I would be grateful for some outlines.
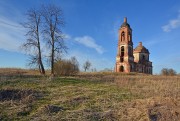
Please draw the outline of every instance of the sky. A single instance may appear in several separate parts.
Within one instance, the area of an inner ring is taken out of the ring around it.
[[[88,59],[92,64],[92,68],[96,68],[98,71],[107,68],[114,69],[115,59],[117,52],[118,34],[118,30],[123,22],[124,17],[127,17],[127,20],[133,31],[133,36],[132,38],[134,49],[140,41],[150,52],[150,59],[153,63],[153,74],[159,74],[162,68],[172,68],[180,73],[180,0],[0,0],[0,67],[6,67],[10,68],[14,67],[21,68],[28,68],[27,63],[28,57],[20,47],[20,46],[26,39],[25,34],[25,30],[20,23],[26,21],[25,12],[31,8],[37,8],[44,4],[52,3],[60,7],[63,11],[64,15],[65,25],[62,30],[66,37],[65,42],[68,48],[68,53],[63,55],[63,58],[68,58],[75,56],[79,62],[81,69],[84,62]]]

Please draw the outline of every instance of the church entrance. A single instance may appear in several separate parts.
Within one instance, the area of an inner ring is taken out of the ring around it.
[[[120,72],[124,72],[124,67],[122,66],[120,66]]]

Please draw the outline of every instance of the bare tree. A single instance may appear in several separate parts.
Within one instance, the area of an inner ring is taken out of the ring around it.
[[[84,70],[85,72],[90,69],[91,63],[87,60],[83,65]]]
[[[64,25],[63,13],[61,9],[54,5],[50,4],[45,6],[43,6],[41,11],[44,19],[44,26],[43,31],[44,35],[44,39],[47,40],[47,44],[50,50],[50,56],[49,54],[51,66],[51,74],[53,77],[54,73],[54,64],[55,60],[58,56],[58,54],[61,54],[64,50],[66,53],[67,48],[64,43],[63,39],[64,37],[62,33],[61,27],[65,26]]]
[[[26,14],[27,20],[27,22],[23,23],[22,22],[23,27],[27,30],[26,37],[27,35],[27,39],[26,41],[22,46],[29,55],[30,56],[28,65],[30,66],[34,66],[34,65],[38,67],[41,74],[45,74],[45,71],[44,66],[42,60],[41,44],[40,41],[40,30],[41,20],[41,16],[40,11],[33,9],[29,9]]]
[[[75,56],[73,57],[71,57],[70,62],[72,63],[73,67],[73,69],[72,69],[74,73],[78,73],[79,71],[79,63]]]

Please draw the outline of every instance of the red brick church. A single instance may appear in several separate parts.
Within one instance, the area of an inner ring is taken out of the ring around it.
[[[115,72],[127,72],[125,73],[133,72],[144,73],[148,74],[152,74],[152,63],[153,62],[149,61],[149,53],[148,49],[145,48],[142,44],[142,42],[139,42],[139,45],[134,49],[133,50],[132,34],[132,30],[130,26],[127,22],[127,18],[124,18],[124,21],[119,30],[118,48],[117,51],[116,61],[115,68]]]

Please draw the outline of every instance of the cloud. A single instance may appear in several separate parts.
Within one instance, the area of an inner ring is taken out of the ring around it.
[[[180,12],[179,10],[179,14],[177,18],[175,19],[170,20],[168,24],[163,26],[162,27],[163,31],[166,32],[170,32],[170,31],[179,27],[180,27]]]
[[[103,47],[97,44],[96,43],[94,39],[92,37],[88,36],[84,36],[82,37],[78,37],[74,38],[75,41],[87,47],[95,49],[98,53],[103,54],[104,52],[104,51]]]
[[[68,33],[64,33],[61,35],[59,36],[63,36],[64,40],[71,40],[72,39],[71,35],[67,34]]]
[[[19,24],[20,20],[23,20],[22,14],[21,11],[20,11],[12,5],[9,4],[5,2],[1,1],[0,4],[0,49],[6,50],[9,51],[21,52],[21,50],[19,48],[22,43],[25,39],[24,34],[25,36],[25,32],[23,27]],[[16,16],[17,17],[12,17],[12,16]]]
[[[64,34],[64,36],[66,40],[70,40],[71,38],[72,37],[68,34]]]
[[[17,23],[12,21],[7,18],[1,16],[0,21],[1,22],[0,25],[0,49],[2,49],[10,51],[19,51],[17,52],[21,51],[19,49],[19,47],[24,39],[24,34],[25,36],[24,29]]]

